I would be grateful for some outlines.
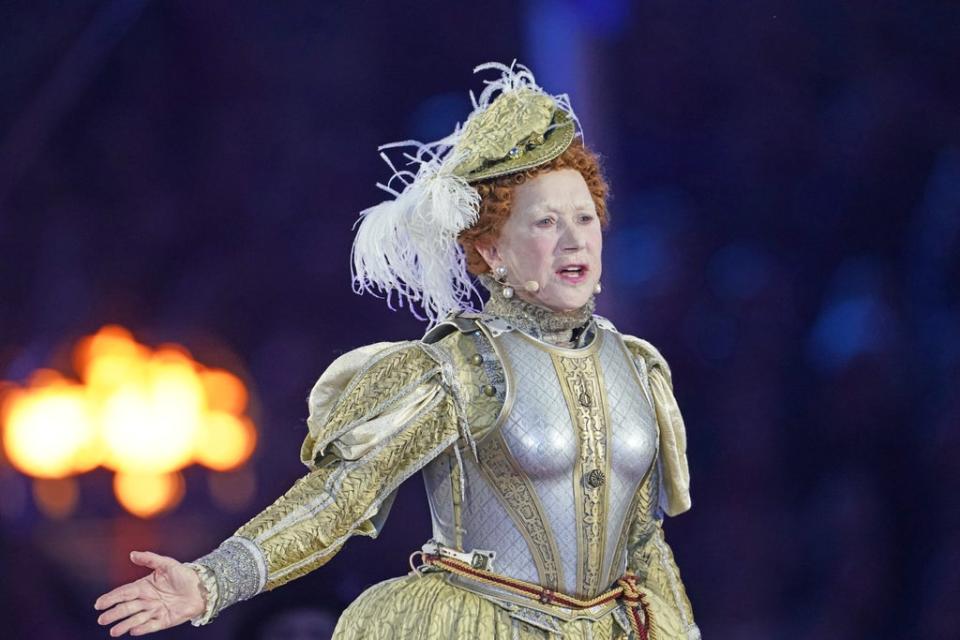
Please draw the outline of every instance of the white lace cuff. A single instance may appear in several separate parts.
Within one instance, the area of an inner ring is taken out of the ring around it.
[[[212,571],[202,565],[191,562],[184,564],[196,572],[200,581],[201,589],[204,601],[204,610],[201,615],[191,619],[190,621],[193,626],[201,626],[209,623],[215,616],[215,607],[218,594],[216,578]]]

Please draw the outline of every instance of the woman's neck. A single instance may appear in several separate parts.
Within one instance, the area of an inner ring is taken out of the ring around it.
[[[579,329],[583,329],[591,320],[595,307],[595,301],[592,296],[583,307],[567,311],[555,311],[520,298],[516,294],[510,298],[503,297],[503,285],[484,273],[480,278],[481,283],[489,290],[490,296],[483,309],[484,314],[498,317],[524,332],[546,342],[559,346],[572,346],[577,340]]]

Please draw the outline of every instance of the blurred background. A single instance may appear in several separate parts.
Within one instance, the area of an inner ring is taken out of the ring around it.
[[[546,90],[570,93],[591,146],[602,154],[613,189],[600,310],[623,331],[647,338],[666,354],[687,424],[694,508],[665,525],[705,639],[956,638],[960,636],[960,126],[960,6],[956,2],[795,0],[772,2],[578,0],[466,3],[81,0],[46,2],[7,0],[0,4],[0,395],[4,431],[0,462],[0,612],[5,638],[104,638],[91,605],[100,592],[143,573],[127,561],[129,549],[149,549],[186,560],[206,553],[305,472],[298,459],[311,384],[336,356],[363,343],[419,338],[424,328],[406,312],[351,292],[348,259],[355,215],[385,196],[373,186],[390,174],[375,152],[381,142],[441,137],[468,113],[473,65],[492,60],[528,64]],[[429,536],[429,515],[419,477],[406,482],[380,540],[355,539],[323,570],[229,610],[208,627],[170,629],[159,638],[328,638],[339,611],[371,583],[407,572],[407,556]]]

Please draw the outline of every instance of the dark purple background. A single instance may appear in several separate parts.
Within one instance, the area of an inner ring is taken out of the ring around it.
[[[601,310],[624,331],[650,339],[669,359],[688,428],[694,509],[665,525],[701,627],[707,639],[957,638],[960,627],[960,375],[960,9],[955,2],[795,0],[769,3],[698,0],[490,3],[127,1],[21,2],[0,2],[0,379],[21,382],[36,366],[65,363],[65,345],[109,322],[122,323],[148,344],[181,341],[207,364],[238,366],[254,389],[261,442],[253,462],[259,493],[244,513],[220,513],[211,505],[202,468],[187,470],[188,498],[173,514],[143,524],[123,514],[110,493],[110,474],[101,470],[82,477],[79,512],[66,522],[47,522],[32,505],[0,523],[0,622],[12,638],[100,638],[91,604],[99,592],[136,574],[125,568],[127,549],[141,546],[186,559],[204,553],[305,471],[298,461],[309,387],[333,357],[360,344],[420,337],[423,325],[349,289],[351,225],[359,211],[383,198],[373,184],[388,177],[375,146],[395,139],[440,137],[468,112],[473,66],[489,60],[525,62],[549,91],[570,91],[590,145],[603,154],[613,187]],[[405,572],[407,555],[430,534],[420,479],[405,484],[381,539],[355,539],[325,569],[231,610],[205,630],[177,629],[159,637],[252,638],[268,614],[304,603],[337,611],[369,584]],[[0,461],[0,496],[9,501],[30,491],[28,481]]]

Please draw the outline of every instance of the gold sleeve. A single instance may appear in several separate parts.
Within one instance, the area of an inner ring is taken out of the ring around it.
[[[647,341],[631,336],[624,336],[624,341],[637,362],[638,368],[646,374],[653,399],[659,430],[659,459],[662,470],[661,487],[661,506],[666,515],[675,516],[691,508],[690,479],[686,452],[687,444],[685,425],[674,394],[671,372],[666,361],[657,349]]]
[[[208,621],[226,606],[286,583],[327,563],[352,534],[376,537],[389,511],[397,486],[458,440],[459,426],[453,396],[448,393],[438,365],[417,342],[378,345],[343,356],[330,367],[311,392],[309,430],[300,454],[310,471],[279,499],[237,530],[235,534],[213,552],[194,562],[215,576],[202,623]]]
[[[636,519],[630,533],[628,552],[628,570],[634,573],[648,601],[651,623],[657,632],[653,637],[662,638],[696,640],[700,639],[700,632],[694,620],[692,608],[671,549],[665,541],[661,519],[644,515]]]
[[[686,434],[683,419],[674,396],[671,373],[666,361],[656,348],[647,341],[625,335],[625,342],[637,361],[638,368],[647,379],[659,428],[659,449],[654,468],[638,493],[628,537],[628,570],[634,573],[649,600],[651,623],[657,632],[654,637],[697,640],[701,637],[672,551],[665,539],[663,529],[663,515],[678,515],[691,507],[689,473],[686,455]]]

